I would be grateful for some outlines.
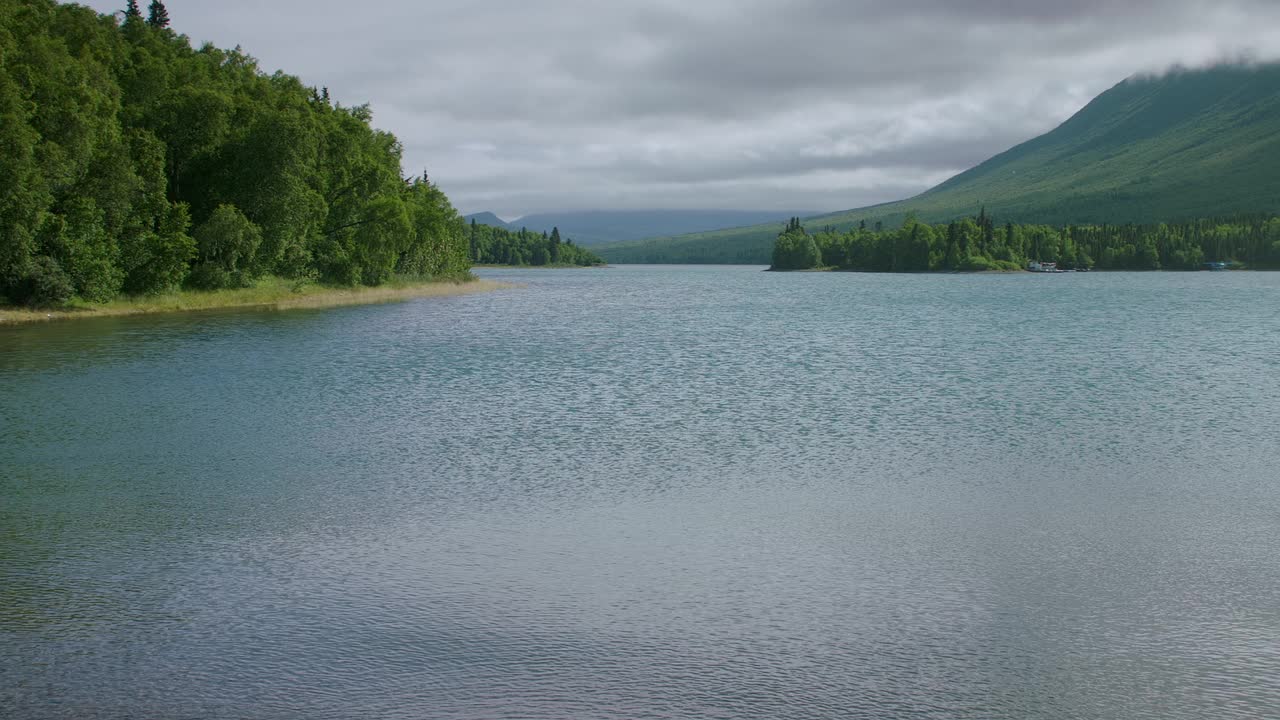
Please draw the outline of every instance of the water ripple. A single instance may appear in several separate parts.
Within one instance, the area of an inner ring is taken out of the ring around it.
[[[28,718],[1046,718],[1261,718],[1280,705],[1280,496],[1273,469],[1280,452],[1280,276],[1248,273],[943,276],[764,274],[753,268],[627,268],[576,272],[485,271],[525,286],[492,294],[316,312],[248,312],[94,321],[0,330],[0,716]]]

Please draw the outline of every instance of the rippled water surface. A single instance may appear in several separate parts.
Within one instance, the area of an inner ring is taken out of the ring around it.
[[[483,271],[525,286],[478,296],[319,311],[214,313],[0,328],[0,710],[5,718],[1260,718],[1280,709],[1280,275],[1247,273],[936,276],[759,273],[758,268],[631,268],[579,271]]]

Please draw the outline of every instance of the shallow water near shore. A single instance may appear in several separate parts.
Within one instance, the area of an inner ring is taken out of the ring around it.
[[[478,270],[480,276],[520,286],[471,296],[320,310],[162,315],[0,328],[0,716],[19,718],[152,717],[181,718],[1259,718],[1280,704],[1280,273],[887,275],[764,272],[749,267],[622,267],[584,271]]]

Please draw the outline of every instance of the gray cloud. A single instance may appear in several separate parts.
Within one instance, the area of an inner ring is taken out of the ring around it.
[[[1280,58],[1280,3],[1268,0],[901,0],[891,3],[842,0],[648,0],[644,2],[405,0],[370,0],[357,6],[334,0],[168,1],[177,30],[221,46],[243,45],[269,71],[282,67],[348,104],[372,103],[376,124],[397,134],[404,144],[406,169],[427,168],[463,211],[492,210],[507,217],[547,209],[694,207],[837,210],[907,196],[1063,121],[1096,94],[1132,74],[1247,55],[1261,59]],[[88,4],[106,12],[123,1],[94,0]]]

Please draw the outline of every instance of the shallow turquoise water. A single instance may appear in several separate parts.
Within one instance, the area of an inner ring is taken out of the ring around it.
[[[1280,706],[1280,275],[1243,273],[942,276],[759,273],[759,268],[624,268],[583,271],[482,271],[526,286],[478,296],[318,311],[199,314],[0,328],[0,717],[338,718],[1256,718]]]

